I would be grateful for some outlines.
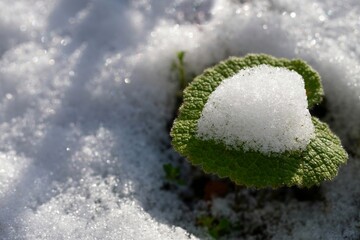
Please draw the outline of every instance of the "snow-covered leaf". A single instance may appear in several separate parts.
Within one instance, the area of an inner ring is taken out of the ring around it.
[[[303,77],[309,108],[321,102],[323,93],[319,75],[302,60],[277,59],[267,55],[249,55],[243,58],[231,58],[207,70],[193,81],[184,92],[184,102],[179,111],[179,116],[175,121],[171,133],[175,149],[188,158],[193,164],[201,166],[205,172],[214,173],[222,177],[228,177],[238,184],[257,187],[274,187],[298,185],[307,187],[319,184],[323,181],[332,179],[336,176],[339,166],[346,162],[347,154],[341,145],[340,141],[331,131],[326,124],[313,117],[312,122],[315,128],[315,136],[310,139],[305,149],[297,150],[288,150],[281,152],[264,153],[256,149],[245,148],[241,146],[235,149],[231,148],[222,141],[214,139],[204,139],[198,136],[198,123],[204,108],[210,96],[223,81],[236,74],[241,70],[265,64],[276,67],[284,67],[297,72]]]

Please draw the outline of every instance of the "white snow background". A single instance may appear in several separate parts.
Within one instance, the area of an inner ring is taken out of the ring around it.
[[[206,238],[205,233],[195,225],[194,219],[203,210],[188,208],[175,192],[160,190],[164,183],[163,164],[178,160],[178,155],[170,148],[167,127],[174,110],[177,86],[171,64],[179,50],[186,50],[185,61],[188,72],[199,74],[205,68],[232,55],[241,56],[247,53],[267,53],[279,57],[299,57],[308,61],[321,75],[326,95],[327,121],[342,140],[346,148],[353,152],[358,152],[360,127],[360,4],[358,0],[297,1],[283,0],[254,1],[238,0],[173,0],[0,0],[0,239],[175,239]],[[351,157],[347,166],[343,167],[335,181],[324,183],[322,189],[325,201],[310,202],[288,199],[283,201],[268,199],[259,206],[252,190],[243,189],[242,193],[247,205],[243,213],[235,213],[230,206],[233,195],[213,200],[211,211],[215,215],[243,221],[244,230],[260,224],[271,239],[359,239],[360,223],[360,159]],[[233,238],[258,239],[254,230],[252,235],[239,235]]]

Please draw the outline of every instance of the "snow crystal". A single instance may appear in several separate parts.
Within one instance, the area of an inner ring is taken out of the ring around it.
[[[235,148],[244,147],[245,151],[251,149],[260,151],[264,153],[275,152],[281,152],[295,150],[303,150],[307,145],[314,134],[314,128],[308,108],[307,99],[303,79],[299,74],[286,68],[274,67],[266,65],[260,65],[252,68],[243,69],[233,76],[222,81],[220,84],[210,96],[202,112],[201,118],[199,119],[197,133],[199,137],[206,140],[211,139],[222,141],[231,148]]]

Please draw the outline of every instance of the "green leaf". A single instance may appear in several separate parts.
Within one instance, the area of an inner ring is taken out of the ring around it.
[[[188,82],[186,78],[185,67],[184,59],[185,55],[185,53],[184,51],[180,51],[178,52],[177,53],[177,61],[173,62],[171,68],[173,70],[177,70],[178,74],[178,78],[181,91],[180,93],[182,94],[182,92],[188,84]]]
[[[163,169],[165,173],[165,178],[169,181],[173,182],[179,185],[184,185],[185,183],[185,181],[180,178],[180,168],[178,167],[174,167],[172,164],[168,163],[163,165]]]
[[[180,51],[177,53],[177,57],[180,63],[183,63],[184,55],[185,57],[185,52],[184,51]]]
[[[229,220],[225,219],[226,218],[218,219],[217,219],[212,216],[202,216],[198,218],[197,219],[197,223],[201,226],[206,227],[210,235],[211,236],[216,239],[217,239],[221,236],[223,236],[228,233],[230,232],[232,226]]]
[[[213,67],[206,70],[191,83],[184,91],[184,101],[179,111],[179,116],[174,122],[171,132],[173,146],[179,152],[186,157],[195,165],[202,167],[205,172],[214,173],[222,177],[228,177],[238,184],[256,187],[275,187],[296,185],[308,187],[319,184],[323,181],[333,179],[337,174],[339,166],[347,161],[347,154],[342,147],[339,139],[334,135],[326,124],[313,117],[312,120],[315,127],[315,136],[304,151],[290,151],[282,153],[273,153],[266,155],[256,151],[231,150],[223,144],[215,141],[199,139],[196,135],[197,127],[197,122],[210,95],[223,80],[232,76],[242,69],[264,64],[286,68],[296,71],[303,77],[309,106],[312,107],[322,101],[323,93],[319,75],[302,60],[295,60],[279,59],[266,55],[249,55],[243,58],[231,58]]]

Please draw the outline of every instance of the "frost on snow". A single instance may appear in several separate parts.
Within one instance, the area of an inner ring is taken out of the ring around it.
[[[211,139],[222,141],[231,148],[235,148],[244,147],[245,150],[258,150],[263,153],[276,152],[280,152],[305,149],[310,140],[314,135],[314,129],[309,111],[303,78],[297,73],[284,68],[260,65],[255,67],[242,70],[235,75],[223,81],[210,96],[203,110],[202,115],[198,122],[198,136],[206,140]]]

